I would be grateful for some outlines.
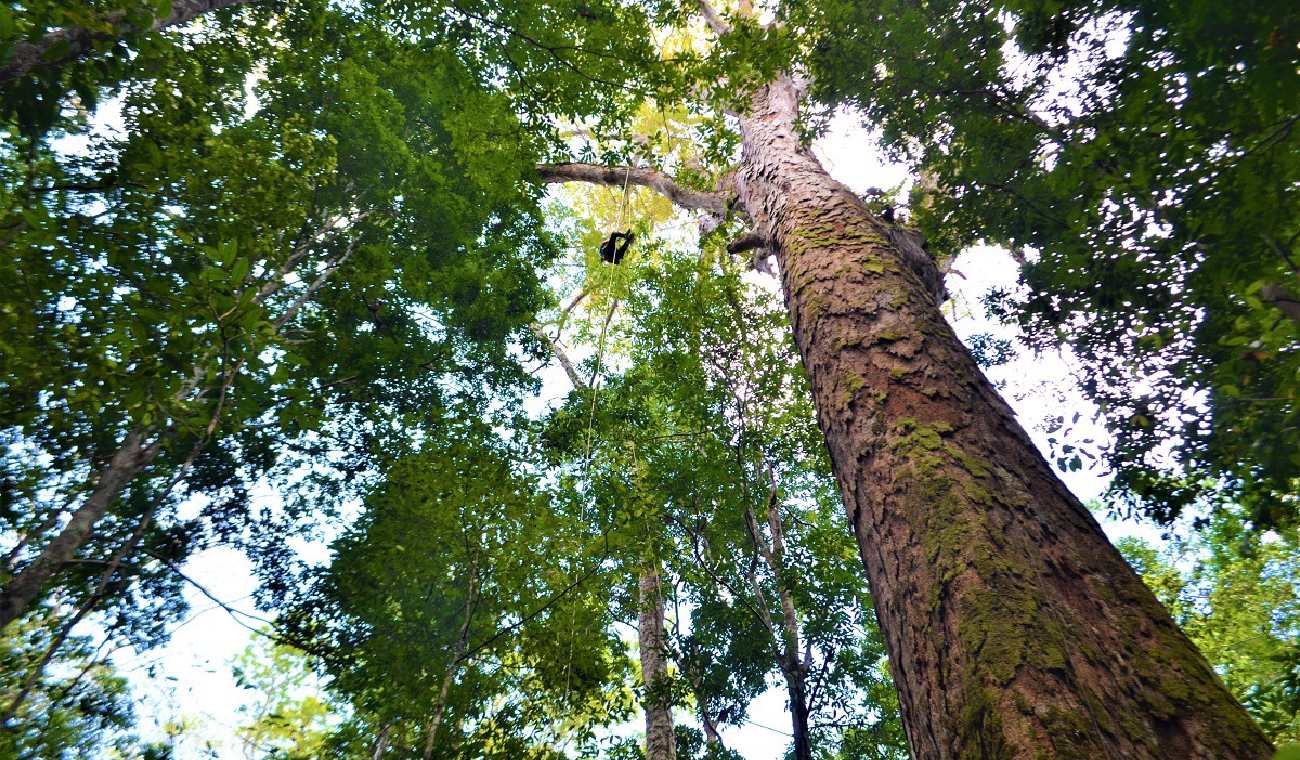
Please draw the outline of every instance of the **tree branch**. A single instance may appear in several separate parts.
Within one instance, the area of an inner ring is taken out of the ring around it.
[[[126,11],[118,10],[101,16],[85,27],[73,26],[54,29],[35,41],[21,40],[14,44],[7,61],[0,65],[0,85],[38,71],[60,67],[92,54],[97,42],[121,39],[133,34],[160,30],[167,27],[184,24],[203,14],[246,3],[250,0],[173,0],[169,15],[154,18],[139,26],[133,24]]]
[[[767,240],[755,232],[750,231],[743,234],[731,241],[727,247],[727,253],[734,255],[747,251],[767,247]]]
[[[1276,283],[1267,283],[1260,289],[1259,294],[1261,299],[1277,308],[1294,321],[1300,322],[1300,300],[1283,286]]]
[[[558,342],[550,337],[539,324],[533,322],[530,326],[531,331],[541,340],[549,346],[574,387],[579,389],[587,387],[582,381],[578,374],[575,366]]]
[[[666,174],[655,169],[575,163],[566,164],[540,165],[537,169],[544,183],[551,184],[582,182],[612,186],[635,185],[647,187],[663,195],[680,207],[688,209],[701,209],[720,213],[727,211],[728,197],[723,192],[702,192],[683,187]]]
[[[712,6],[708,0],[697,0],[701,13],[709,27],[718,35],[721,36],[731,31],[731,27]]]

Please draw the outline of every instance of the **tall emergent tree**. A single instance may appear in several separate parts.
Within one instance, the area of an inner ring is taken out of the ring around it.
[[[688,191],[655,170],[569,164],[540,167],[542,181],[646,185],[661,190],[680,206],[713,213],[734,208],[748,219],[751,234],[733,248],[760,246],[776,258],[798,349],[809,377],[819,420],[870,583],[890,655],[912,753],[919,758],[1125,756],[1266,757],[1270,744],[1110,542],[1088,511],[1061,483],[941,315],[936,265],[914,239],[869,213],[861,199],[829,175],[809,150],[801,130],[801,104],[812,82],[789,62],[770,58],[754,72],[727,70],[710,91],[739,127],[740,163],[720,172],[715,192]],[[780,22],[760,27],[746,3],[730,22],[702,1],[700,8],[724,50],[777,49],[788,39]]]
[[[834,44],[878,26],[886,50],[988,48],[977,91],[996,94],[1007,46],[1066,48],[1080,24],[1129,25],[1131,51],[1149,50],[1149,38],[1181,40],[1178,15],[1144,9],[953,3],[950,16],[983,13],[969,39],[905,7],[866,3],[867,24],[852,25],[794,0],[759,9],[747,0],[725,16],[705,0],[685,9],[670,3],[504,2],[288,5],[276,22],[232,31],[262,41],[249,57],[209,71],[158,41],[167,15],[111,2],[86,16],[42,2],[0,34],[31,46],[63,33],[170,55],[100,57],[54,44],[3,93],[4,114],[20,126],[7,153],[5,240],[22,244],[24,256],[5,270],[60,328],[6,350],[5,391],[20,399],[3,422],[26,466],[19,495],[26,506],[57,485],[68,502],[114,518],[98,554],[112,566],[155,516],[155,504],[226,423],[249,435],[266,425],[275,450],[328,430],[317,395],[345,394],[356,348],[385,337],[384,306],[396,299],[408,324],[431,321],[404,336],[434,354],[441,379],[426,381],[430,403],[475,384],[452,381],[477,344],[496,352],[470,371],[511,375],[504,343],[522,315],[503,306],[501,269],[521,279],[531,306],[535,276],[493,242],[538,243],[532,212],[541,184],[579,182],[654,189],[682,208],[702,212],[705,234],[740,231],[727,251],[775,259],[794,338],[885,639],[911,752],[918,758],[1132,757],[1263,758],[1269,742],[1035,448],[944,319],[940,271],[915,234],[877,215],[825,170],[809,149],[809,116],[842,100],[873,101],[834,85],[842,72],[897,73],[901,61]],[[300,162],[288,145],[310,147],[323,181],[296,189],[297,214],[282,214],[274,191],[254,224],[207,197],[265,169],[170,177],[158,146],[194,157],[247,131],[287,182]],[[63,116],[66,88],[87,108],[123,77],[149,131],[132,122],[118,159],[73,172],[42,134]],[[1244,362],[1294,361],[1295,338],[1284,323],[1291,273],[1275,261],[1258,283],[1229,278],[1218,290],[1250,306],[1220,343],[1251,346]],[[14,577],[33,579],[6,592],[13,617],[53,583],[67,582],[85,536],[66,536],[67,511],[57,507],[21,521],[43,549],[28,548],[15,527]],[[938,155],[961,155],[982,136],[963,122],[889,135],[918,142],[938,175],[917,211],[959,208],[965,196]],[[274,311],[256,299],[263,282],[273,282],[306,222],[321,222],[331,241],[311,244],[313,275],[328,273],[330,286]],[[423,425],[440,424],[411,404],[334,404],[371,448],[407,450]],[[1210,476],[1239,479],[1260,471],[1282,507],[1295,476],[1270,453],[1218,436],[1204,448],[1218,457]],[[1253,369],[1244,385],[1277,394],[1247,398],[1236,423],[1265,431],[1294,413],[1294,380]],[[168,68],[224,78],[224,93],[253,85],[272,95],[264,115],[220,102],[202,110]],[[381,401],[417,371],[381,340],[388,363],[364,383]],[[622,105],[639,103],[662,114],[663,130],[631,135]],[[128,489],[116,473],[145,471],[144,453],[165,458],[151,489]],[[1101,191],[1102,219],[1082,217],[1056,229],[1081,236],[1118,218]],[[1278,10],[1266,49],[1296,52],[1286,13]],[[1146,186],[1143,173],[1110,167],[1103,152],[1081,168]],[[1193,262],[1213,260],[1214,230],[1176,248]],[[1166,328],[1146,336],[1141,317],[1112,323],[1116,336],[1177,340]],[[1284,263],[1294,240],[1286,221],[1266,235]],[[1022,102],[989,97],[1011,120],[1035,120]],[[445,76],[477,107],[464,112],[435,83]],[[1122,78],[1109,84],[1179,103],[1160,88]],[[427,743],[448,725],[437,707],[419,732]],[[425,672],[415,686],[425,695],[456,679]],[[1131,427],[1154,430],[1151,411],[1129,404]],[[1121,316],[1142,300],[1106,297],[1096,303]],[[184,298],[146,315],[135,305],[175,293]],[[9,322],[41,328],[19,305],[0,311]],[[151,98],[177,105],[179,120],[154,116]],[[1289,89],[1261,94],[1272,120]],[[228,445],[220,462],[229,470],[250,447]],[[430,616],[454,635],[455,604]],[[510,147],[494,160],[474,160],[480,144]],[[1155,207],[1196,199],[1167,188]],[[1207,156],[1256,149],[1219,141]],[[1060,161],[1051,145],[1038,145],[1032,160]],[[244,260],[220,233],[245,235]],[[132,321],[172,320],[160,335]],[[143,352],[124,323],[155,340]],[[1214,388],[1229,398],[1239,386],[1216,376]],[[374,754],[382,756],[390,729],[380,724]],[[539,154],[551,161],[519,172],[521,160]],[[43,372],[42,351],[60,358],[56,372]],[[1072,328],[1085,308],[1048,324]],[[284,426],[280,408],[313,424]],[[1179,169],[1216,176],[1214,166],[1193,163]],[[1200,72],[1174,72],[1191,92]],[[176,121],[195,129],[152,138]],[[1283,113],[1276,134],[1288,135],[1296,120]],[[934,229],[964,242],[970,228]],[[137,276],[125,286],[110,281],[118,269]],[[1115,103],[1099,97],[1092,106],[1105,115]],[[1004,204],[999,219],[1027,221]],[[91,335],[89,346],[59,335]],[[89,186],[87,203],[67,198]],[[241,403],[229,413],[226,389]]]

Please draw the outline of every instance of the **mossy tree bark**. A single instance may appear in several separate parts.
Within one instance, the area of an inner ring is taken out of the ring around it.
[[[802,144],[795,129],[799,94],[793,81],[783,77],[754,94],[751,111],[742,118],[742,164],[737,179],[740,201],[777,257],[795,338],[812,385],[819,420],[876,601],[913,755],[920,760],[958,758],[1265,758],[1271,753],[1267,740],[1107,539],[1086,508],[1060,482],[947,324],[924,271],[893,242],[886,226],[869,214],[858,197],[831,177]]]

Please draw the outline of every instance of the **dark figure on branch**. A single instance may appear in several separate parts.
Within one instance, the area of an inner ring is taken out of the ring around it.
[[[606,263],[620,264],[634,237],[632,231],[627,232],[613,232],[600,248],[600,256]]]

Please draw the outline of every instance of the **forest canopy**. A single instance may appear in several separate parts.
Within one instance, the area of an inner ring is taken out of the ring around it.
[[[1300,409],[1300,149],[1300,13],[1293,5],[973,1],[403,0],[41,0],[0,4],[0,740],[0,757],[516,758],[736,758],[747,726],[768,730],[770,758],[1268,758],[1300,739]],[[181,722],[150,728],[138,694],[158,678],[126,665],[130,656],[166,661],[170,636],[197,616],[199,601],[245,625],[250,643],[230,672],[247,699],[223,739]],[[1033,420],[996,366],[1046,364],[1065,356],[1061,395],[1079,400]],[[848,124],[865,155],[892,160],[908,178],[853,191],[819,147]],[[951,300],[970,273],[1004,266],[1006,276],[974,305]],[[1062,478],[1088,468],[1106,490],[1086,506]],[[215,583],[194,570],[218,551],[247,560]],[[997,327],[961,337],[954,328],[973,307]],[[233,599],[246,566],[256,612]]]

